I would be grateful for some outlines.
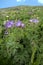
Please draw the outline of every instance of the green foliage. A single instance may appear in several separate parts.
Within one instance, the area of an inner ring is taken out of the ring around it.
[[[22,6],[20,7],[11,8],[5,9],[0,9],[0,65],[43,65],[43,7],[30,7],[26,6],[28,7],[24,6]],[[15,26],[11,28],[7,29],[4,27],[4,23],[6,22],[3,22],[8,20],[13,20],[15,23],[17,20],[21,20],[25,25],[25,27],[23,28],[19,27],[15,27]],[[30,19],[32,18],[38,18],[39,22],[37,23],[30,23],[29,20]],[[5,32],[6,29],[8,32],[8,34],[3,33]],[[30,14],[28,13],[31,12]]]

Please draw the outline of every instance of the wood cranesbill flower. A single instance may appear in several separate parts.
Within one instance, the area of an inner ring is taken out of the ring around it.
[[[24,27],[24,23],[22,23],[19,19],[15,24],[16,27]]]
[[[26,25],[23,23],[22,22],[21,27],[24,27]]]
[[[16,28],[17,27],[21,27],[22,22],[19,20],[15,23]]]
[[[9,20],[9,21],[6,22],[5,26],[6,28],[10,28],[14,26],[14,22]]]
[[[34,23],[38,23],[40,21],[37,19],[30,19],[29,21]]]

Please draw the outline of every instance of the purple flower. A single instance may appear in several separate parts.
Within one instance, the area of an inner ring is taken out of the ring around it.
[[[25,26],[23,22],[21,25],[21,27],[24,27]]]
[[[15,24],[16,27],[24,27],[24,23],[22,23],[19,19]]]
[[[30,19],[29,21],[34,23],[38,23],[40,21],[37,19]]]
[[[21,22],[20,20],[15,23],[16,27],[20,27],[22,23]]]
[[[6,28],[12,28],[10,27],[14,26],[14,22],[12,21],[7,21],[5,25]]]

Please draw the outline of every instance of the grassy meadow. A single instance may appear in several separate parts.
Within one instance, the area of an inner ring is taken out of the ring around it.
[[[5,8],[1,9],[0,10],[0,65],[43,65],[43,6],[18,6],[16,7],[7,8],[3,9]],[[10,24],[9,22],[10,20]]]

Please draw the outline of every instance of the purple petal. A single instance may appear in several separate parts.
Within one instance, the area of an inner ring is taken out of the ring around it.
[[[25,26],[23,22],[21,25],[21,27],[24,27]]]
[[[39,22],[37,19],[33,19],[34,24],[35,23]]]
[[[5,25],[6,28],[11,28],[14,24],[14,22],[12,21],[7,21]]]
[[[22,23],[20,22],[22,21],[18,21],[18,23],[17,21],[15,25],[18,27],[20,27]]]
[[[37,19],[31,19],[28,21],[35,23],[39,22],[39,20]]]

